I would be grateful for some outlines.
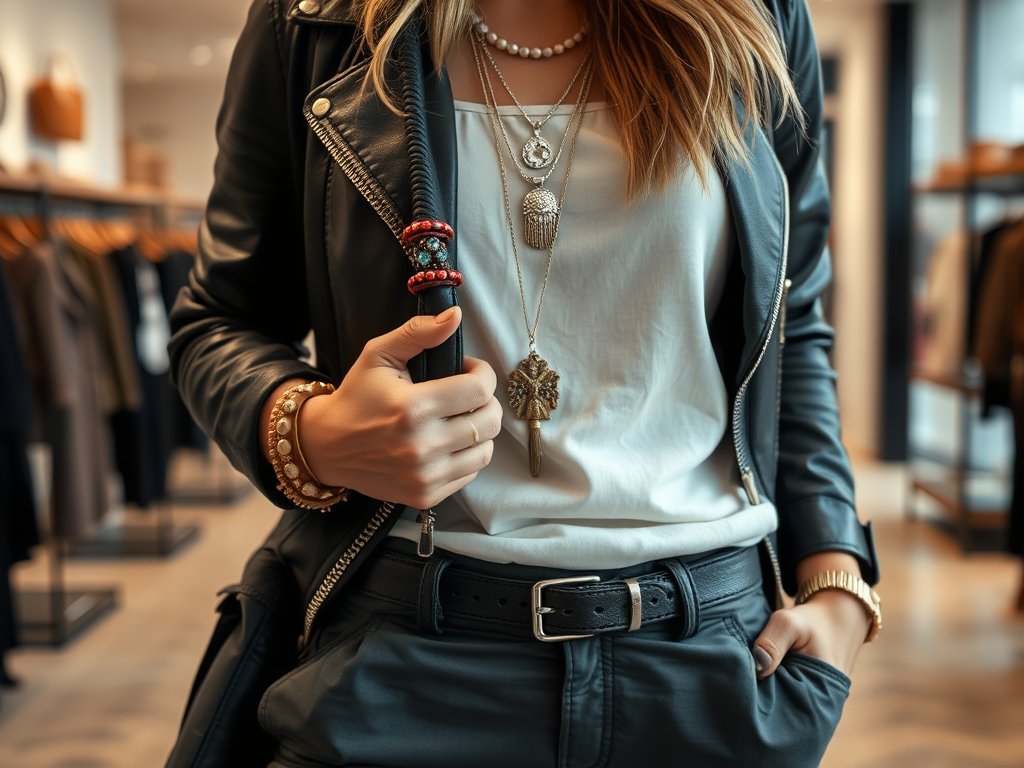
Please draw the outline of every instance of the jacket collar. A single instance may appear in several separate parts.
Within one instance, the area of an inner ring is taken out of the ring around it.
[[[410,175],[404,120],[387,107],[372,87],[363,87],[369,61],[364,58],[315,89],[306,98],[304,110],[307,121],[336,162],[397,236],[412,220],[413,205],[409,182]],[[426,62],[425,92],[426,124],[433,164],[438,182],[437,206],[443,219],[456,227],[456,200],[457,156],[454,104],[447,76],[438,76]],[[397,94],[402,90],[393,71],[386,74],[389,92]],[[348,3],[334,2],[332,22],[336,24]],[[429,58],[425,45],[424,58]]]
[[[355,23],[358,19],[358,10],[353,0],[291,0],[285,17],[290,21],[301,24],[322,24]]]

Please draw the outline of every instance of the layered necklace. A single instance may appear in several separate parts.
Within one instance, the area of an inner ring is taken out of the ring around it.
[[[519,170],[522,177],[536,186],[527,197],[538,192],[557,164],[566,137],[572,132],[561,195],[557,201],[546,189],[554,204],[554,215],[550,223],[550,236],[543,247],[548,251],[546,268],[537,309],[531,326],[517,245],[504,160],[503,143],[518,170],[518,164],[499,114],[492,84],[483,62],[485,55],[490,61],[508,91],[512,93],[486,48],[484,39],[477,29],[473,47],[474,56],[492,126],[501,177],[505,210],[520,291],[524,322],[529,342],[529,353],[509,376],[508,392],[511,406],[519,419],[529,422],[529,465],[532,476],[539,477],[543,452],[540,430],[541,421],[550,419],[552,411],[557,409],[559,394],[559,376],[538,353],[537,336],[542,309],[549,279],[558,227],[558,214],[564,201],[576,143],[582,123],[592,78],[592,70],[587,57],[574,77],[573,82],[584,72],[579,96],[552,167],[539,183]],[[530,225],[530,214],[527,212],[525,232]],[[572,83],[562,98],[571,90]]]
[[[478,60],[481,52],[487,59],[498,78],[520,112],[532,128],[532,135],[523,146],[520,155],[524,164],[535,172],[548,167],[547,172],[540,176],[533,176],[521,166],[503,125],[501,132],[514,166],[521,177],[534,187],[525,196],[523,202],[524,228],[524,239],[531,247],[542,250],[549,249],[553,241],[561,206],[554,194],[543,186],[553,173],[561,156],[569,131],[568,126],[559,143],[557,151],[541,135],[542,128],[562,104],[583,72],[589,67],[589,56],[585,56],[566,89],[547,113],[539,120],[532,119],[508,84],[489,50],[481,44],[484,39],[478,29],[474,51]],[[489,74],[484,89],[491,89],[491,100],[495,102]]]

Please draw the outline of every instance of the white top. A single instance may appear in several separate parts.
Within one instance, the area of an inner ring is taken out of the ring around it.
[[[560,376],[560,400],[550,420],[542,422],[544,457],[540,477],[531,477],[528,459],[528,426],[508,407],[507,376],[529,352],[493,134],[485,105],[455,102],[458,146],[458,263],[466,282],[460,290],[466,355],[485,359],[499,375],[497,396],[506,409],[491,463],[469,486],[436,507],[435,547],[485,560],[575,569],[613,569],[656,559],[756,543],[777,526],[773,505],[750,506],[742,489],[727,428],[730,406],[709,335],[709,322],[721,298],[734,234],[724,187],[714,172],[705,192],[690,165],[664,193],[652,193],[629,207],[625,207],[625,164],[616,127],[604,104],[588,104],[575,152],[537,338],[539,353]],[[522,199],[530,188],[504,155],[528,312],[533,323],[548,255],[523,242]],[[528,124],[513,106],[499,109],[517,154],[532,132]],[[541,134],[556,147],[574,107],[564,104],[546,124]],[[415,541],[420,537],[415,511],[407,510],[393,534]],[[560,196],[571,135],[559,164],[545,187]],[[529,114],[544,115],[549,107],[529,107]]]

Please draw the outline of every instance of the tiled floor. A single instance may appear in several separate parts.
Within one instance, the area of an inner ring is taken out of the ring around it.
[[[896,470],[865,466],[858,469],[861,514],[876,519],[884,568],[885,633],[862,652],[844,719],[823,764],[827,768],[970,768],[1024,765],[1024,619],[1007,610],[1020,579],[1020,564],[996,554],[963,558],[946,539],[925,525],[900,522],[902,478]],[[121,589],[121,608],[64,650],[24,649],[13,655],[11,667],[25,682],[17,693],[0,692],[0,766],[15,768],[149,768],[161,765],[171,744],[193,671],[212,625],[216,589],[236,579],[243,561],[274,521],[275,513],[254,493],[232,508],[180,509],[177,517],[202,523],[202,539],[177,556],[164,561],[74,561],[69,568],[69,580],[84,584],[117,583]],[[43,574],[42,563],[18,570],[19,583],[38,583]]]

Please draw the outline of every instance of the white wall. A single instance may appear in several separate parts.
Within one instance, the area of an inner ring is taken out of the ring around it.
[[[883,235],[884,75],[886,48],[884,6],[875,3],[813,1],[809,3],[821,53],[839,59],[838,95],[834,104],[835,127],[833,209],[834,319],[837,335],[834,360],[839,377],[838,390],[845,442],[852,453],[877,456],[879,435],[883,298]]]
[[[117,42],[110,0],[0,0],[0,66],[3,70],[8,92],[7,114],[0,128],[0,162],[11,172],[19,171],[32,161],[43,162],[59,175],[86,180],[102,186],[118,185],[122,179],[120,79]],[[54,52],[65,53],[74,62],[85,101],[84,141],[55,143],[37,139],[31,133],[28,116],[28,90],[46,69],[49,56]]]
[[[161,150],[168,157],[170,189],[190,199],[205,200],[213,183],[213,165],[216,155],[215,121],[223,94],[223,83],[219,80],[197,80],[164,81],[149,83],[126,83],[124,87],[125,131],[135,143]]]

